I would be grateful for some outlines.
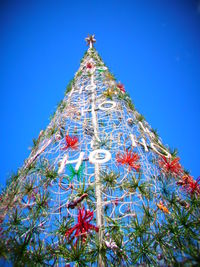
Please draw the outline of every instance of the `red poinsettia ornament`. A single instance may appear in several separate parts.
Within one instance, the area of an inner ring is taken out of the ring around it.
[[[122,93],[125,93],[125,89],[123,84],[119,83],[118,82],[117,87]]]
[[[180,158],[177,158],[179,157],[173,159],[169,158],[164,157],[166,156],[161,156],[162,159],[158,161],[160,167],[163,172],[167,175],[171,175],[175,177],[180,176],[182,175],[183,171],[181,164],[179,162]]]
[[[197,180],[191,179],[193,180],[190,180],[186,186],[186,189],[189,194],[193,195],[195,194],[200,195],[200,186],[199,181],[200,183],[200,177],[198,177]]]
[[[97,232],[99,231],[99,227],[97,227],[89,223],[92,221],[94,214],[93,216],[93,211],[85,210],[84,206],[83,208],[78,210],[78,221],[76,225],[66,231],[65,235],[69,240],[71,237],[71,240],[75,238],[76,238],[76,244],[78,240],[81,237],[84,243],[87,237],[87,233],[90,231],[88,230],[94,230]]]
[[[199,196],[200,194],[200,186],[199,181],[200,183],[200,177],[197,178],[197,180],[194,180],[192,176],[188,175],[183,175],[179,181],[176,183],[181,186],[182,186],[184,190],[186,190],[189,194],[193,195],[195,194]]]
[[[139,171],[141,166],[140,165],[138,162],[138,161],[140,158],[138,154],[134,152],[130,151],[129,152],[128,148],[124,154],[118,152],[116,156],[116,160],[118,164],[123,165],[128,165],[129,167],[129,169],[134,169],[138,172]]]
[[[76,136],[71,136],[67,134],[65,138],[66,142],[66,146],[62,148],[64,150],[69,148],[73,149],[77,149],[78,145],[78,137]]]
[[[87,70],[88,69],[92,69],[93,67],[92,63],[88,62],[86,65]]]

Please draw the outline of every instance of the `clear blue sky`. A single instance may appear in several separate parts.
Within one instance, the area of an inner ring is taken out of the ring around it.
[[[200,2],[189,0],[167,0],[154,1],[148,0],[94,1],[49,1],[20,1],[3,0],[0,5],[0,81],[1,103],[0,109],[1,119],[0,144],[1,149],[0,160],[0,181],[5,186],[5,180],[11,172],[17,170],[30,153],[28,149],[32,144],[32,138],[37,137],[40,131],[48,125],[50,115],[54,112],[57,104],[63,97],[66,85],[77,70],[81,59],[86,49],[84,39],[88,33],[95,33],[97,41],[96,47],[104,61],[115,75],[125,86],[136,106],[153,128],[157,128],[163,142],[173,148],[178,148],[182,163],[192,174],[196,179],[200,174],[200,161],[199,157],[200,145],[199,141],[200,125],[200,109]]]

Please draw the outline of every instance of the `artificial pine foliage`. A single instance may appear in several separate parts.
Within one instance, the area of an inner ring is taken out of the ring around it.
[[[176,151],[170,152],[169,148],[163,145],[156,130],[152,129],[143,116],[137,112],[123,84],[117,81],[114,76],[105,65],[93,46],[95,41],[94,36],[88,36],[86,40],[90,46],[81,61],[81,65],[74,78],[67,87],[65,97],[60,103],[46,130],[40,132],[38,140],[34,139],[32,151],[22,168],[8,180],[7,187],[1,191],[0,220],[0,257],[16,266],[156,266],[200,266],[200,190],[199,179],[195,180],[188,172],[184,171]]]

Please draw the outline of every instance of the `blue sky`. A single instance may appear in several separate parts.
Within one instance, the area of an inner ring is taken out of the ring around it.
[[[88,1],[36,1],[9,0],[0,2],[0,82],[1,104],[0,108],[1,120],[0,143],[1,150],[0,159],[0,183],[5,186],[5,181],[11,173],[21,166],[30,153],[28,149],[32,144],[32,139],[37,137],[40,131],[48,125],[50,115],[55,111],[57,103],[63,98],[66,85],[78,69],[82,56],[87,48],[84,39],[88,33],[95,33],[97,41],[96,48],[106,64],[115,75],[125,86],[139,112],[143,114],[151,126],[157,129],[164,143],[173,148],[178,148],[182,163],[196,179],[200,174],[199,161],[200,144],[199,139],[200,126],[199,122],[200,108],[199,102],[200,98],[200,2],[189,0],[148,1],[142,0],[122,1]]]

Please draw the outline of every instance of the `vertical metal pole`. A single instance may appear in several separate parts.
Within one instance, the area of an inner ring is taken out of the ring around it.
[[[101,230],[103,223],[102,204],[101,191],[100,172],[100,168],[99,163],[95,163],[95,175],[96,195],[96,202],[97,200],[96,215],[97,225],[99,228],[99,240],[100,246],[101,248],[103,236],[102,229]],[[94,133],[93,141],[95,142],[96,138],[97,140],[99,139],[98,134],[98,121],[96,111],[95,112],[96,108],[95,103],[96,93],[95,88],[96,90],[96,86],[94,82],[94,74],[91,75],[92,96],[92,118]],[[104,265],[100,254],[99,256],[99,262],[98,266],[101,267],[105,266]]]

